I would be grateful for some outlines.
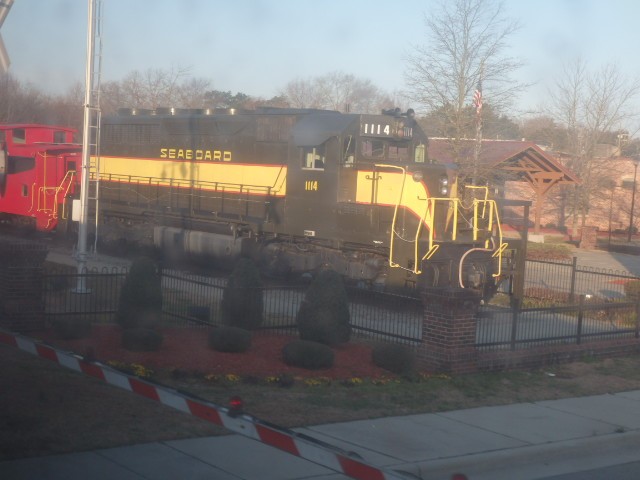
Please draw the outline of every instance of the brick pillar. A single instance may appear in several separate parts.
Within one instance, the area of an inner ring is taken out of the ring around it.
[[[46,246],[26,242],[14,243],[0,243],[0,325],[13,331],[24,332],[42,329],[45,325],[45,313],[43,297],[43,267],[48,251]]]
[[[481,299],[475,292],[464,289],[443,289],[429,288],[423,293],[424,313],[422,329],[422,342],[417,353],[418,362],[421,368],[432,371],[451,373],[467,373],[477,370],[477,352],[475,347],[476,337],[476,314]]]

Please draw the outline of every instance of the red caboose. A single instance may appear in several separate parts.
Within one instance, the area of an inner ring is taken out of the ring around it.
[[[68,212],[67,199],[74,194],[79,185],[78,174],[82,159],[82,146],[73,140],[78,131],[65,127],[29,124],[0,125],[0,215],[3,219],[20,223],[35,223],[37,230],[50,231],[56,228],[59,220],[67,217]]]

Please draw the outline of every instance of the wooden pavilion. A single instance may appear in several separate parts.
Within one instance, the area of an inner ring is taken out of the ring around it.
[[[478,160],[478,171],[489,172],[496,183],[502,183],[506,180],[525,182],[529,184],[535,195],[534,216],[534,233],[539,233],[543,206],[546,198],[550,190],[557,185],[564,184],[579,184],[579,179],[556,159],[533,142],[519,141],[483,140]],[[456,145],[449,139],[431,138],[429,142],[429,160],[441,163],[459,163],[460,158],[467,164],[472,164],[476,144],[475,140],[463,140]]]

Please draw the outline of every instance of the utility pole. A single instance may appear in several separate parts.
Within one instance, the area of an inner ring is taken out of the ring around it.
[[[88,0],[88,18],[85,86],[84,115],[83,129],[80,201],[80,208],[77,253],[77,270],[79,274],[75,293],[88,293],[85,276],[86,272],[88,224],[88,208],[90,165],[90,150],[91,138],[90,131],[92,112],[97,106],[91,105],[92,101],[94,62],[95,54],[94,35],[96,19],[95,14],[96,0]]]

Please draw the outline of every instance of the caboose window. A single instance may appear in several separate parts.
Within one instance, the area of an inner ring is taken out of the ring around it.
[[[28,186],[24,184],[22,186],[22,197],[27,197],[28,195]]]
[[[15,128],[17,129],[13,129],[12,133],[13,143],[26,143],[26,132],[24,128]]]
[[[66,139],[65,132],[63,131],[54,131],[54,135],[53,140],[54,143],[66,143]]]
[[[361,145],[362,149],[363,156],[373,158],[384,158],[384,142],[381,140],[363,140]]]

